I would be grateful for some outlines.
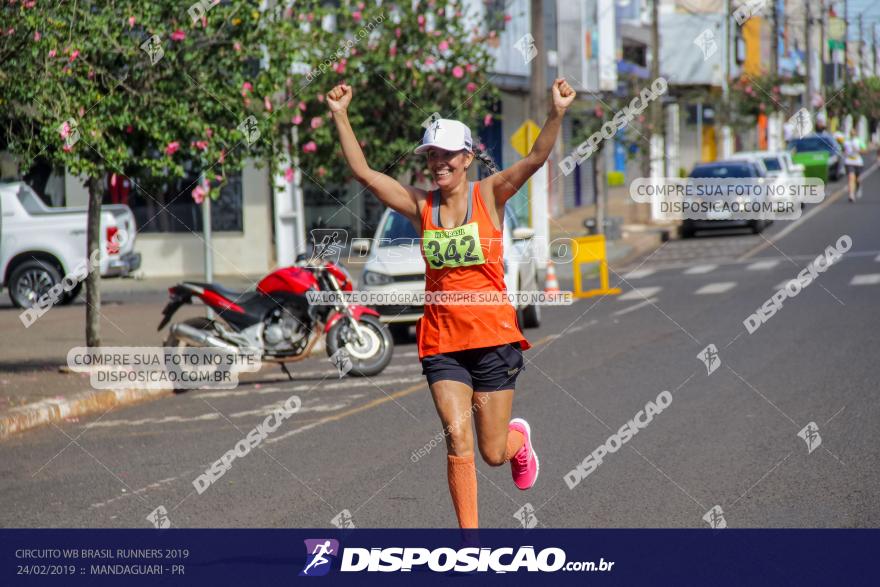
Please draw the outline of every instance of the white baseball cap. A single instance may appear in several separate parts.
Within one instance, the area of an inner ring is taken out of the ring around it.
[[[425,132],[420,146],[415,149],[415,154],[424,154],[431,146],[448,151],[458,151],[462,150],[473,151],[472,135],[468,127],[460,121],[448,119],[437,119],[431,123]]]

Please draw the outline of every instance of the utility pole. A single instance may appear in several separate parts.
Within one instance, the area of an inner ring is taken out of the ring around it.
[[[826,41],[826,31],[827,15],[828,11],[825,4],[825,0],[820,0],[820,15],[819,24],[820,28],[819,67],[819,84],[820,92],[824,94],[824,90],[826,86],[826,62],[825,55],[827,42]]]
[[[806,58],[806,91],[805,95],[807,102],[806,107],[812,116],[813,113],[813,78],[814,74],[812,70],[813,59],[812,56],[812,27],[813,23],[811,7],[811,0],[805,0],[805,34],[806,48],[805,52]]]
[[[651,48],[652,52],[651,71],[651,76],[652,80],[657,80],[660,76],[660,46],[659,23],[659,6],[660,0],[652,0],[651,35]],[[658,96],[658,99],[653,100],[650,105],[650,109],[651,131],[649,137],[652,146],[658,141],[657,136],[661,142],[663,139],[663,114],[662,101]],[[662,145],[659,153],[650,153],[651,149],[649,147],[649,155],[662,156],[663,150]]]
[[[778,63],[778,47],[779,43],[778,26],[778,4],[777,0],[771,0],[772,4],[771,17],[771,41],[770,64],[770,73],[775,76],[779,74]]]
[[[848,82],[849,75],[848,70],[848,38],[849,16],[848,0],[844,0],[844,41],[843,39],[844,51],[843,76],[843,82],[845,86]]]
[[[546,75],[546,59],[544,31],[543,4],[540,0],[531,0],[530,6],[531,26],[531,32],[538,55],[531,61],[530,76],[530,118],[538,124],[542,123],[547,114],[547,110],[545,106],[545,96],[547,92]]]
[[[877,23],[875,22],[871,29],[871,53],[873,60],[873,65],[872,69],[874,73],[874,77],[877,77]]]
[[[859,27],[859,42],[858,46],[860,79],[865,78],[864,63],[864,45],[865,41],[863,24],[864,26],[864,11],[858,15]]]

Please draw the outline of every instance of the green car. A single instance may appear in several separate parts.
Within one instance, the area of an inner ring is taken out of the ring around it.
[[[843,175],[843,163],[840,151],[835,139],[829,135],[813,135],[790,141],[788,146],[791,151],[794,163],[804,165],[804,177],[816,177],[826,183],[830,180],[835,181]]]

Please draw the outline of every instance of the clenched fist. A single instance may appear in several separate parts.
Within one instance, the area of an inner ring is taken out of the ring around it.
[[[341,84],[334,87],[327,95],[327,102],[331,112],[334,113],[346,111],[352,99],[353,94],[351,86],[343,84]]]
[[[576,96],[576,94],[572,87],[562,78],[557,78],[554,82],[551,89],[552,95],[553,109],[560,114],[564,113],[574,100]]]

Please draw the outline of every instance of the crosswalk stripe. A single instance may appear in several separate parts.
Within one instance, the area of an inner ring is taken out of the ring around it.
[[[638,269],[629,272],[624,275],[624,279],[638,279],[646,277],[652,275],[657,271],[654,269]]]
[[[662,287],[646,287],[644,288],[636,288],[625,293],[617,298],[619,301],[640,300],[650,298],[662,290]]]
[[[690,268],[685,271],[684,270],[684,274],[704,274],[713,271],[718,268],[718,265],[708,264],[710,265],[698,265]]]
[[[769,260],[765,261],[760,261],[750,264],[745,269],[754,271],[759,270],[767,270],[771,269],[775,267],[779,264],[779,260]]]
[[[733,289],[738,284],[735,282],[719,282],[705,285],[696,291],[695,294],[700,295],[721,294]]]
[[[880,284],[880,274],[864,274],[862,275],[857,275],[852,278],[850,285],[873,285]]]

